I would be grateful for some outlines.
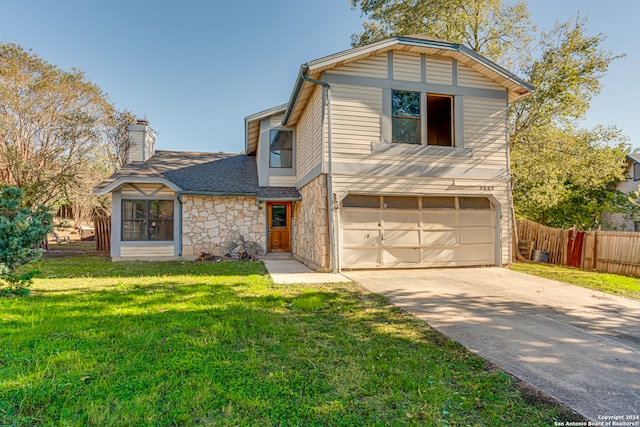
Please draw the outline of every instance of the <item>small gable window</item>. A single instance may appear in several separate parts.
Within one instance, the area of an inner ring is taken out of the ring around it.
[[[168,241],[173,240],[174,203],[173,200],[122,200],[122,241]]]
[[[293,136],[293,132],[289,130],[270,130],[270,168],[292,168],[292,158]]]

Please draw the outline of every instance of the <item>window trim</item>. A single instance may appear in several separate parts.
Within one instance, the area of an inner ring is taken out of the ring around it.
[[[464,99],[459,95],[448,93],[426,91],[423,85],[420,87],[393,87],[383,90],[383,110],[382,133],[382,141],[386,144],[396,146],[405,146],[443,148],[448,150],[464,148],[464,137],[463,130],[458,124],[463,122],[463,109]],[[420,94],[420,144],[400,142],[394,142],[393,131],[393,122],[394,118],[393,109],[393,96],[394,92],[412,92]],[[428,106],[428,97],[441,97],[450,99],[450,131],[451,145],[429,145],[429,134],[428,119],[429,115]]]
[[[175,211],[176,205],[174,199],[162,198],[127,198],[121,200],[120,233],[121,242],[125,242],[129,243],[136,242],[175,242]],[[171,221],[171,239],[151,239],[151,221]],[[137,221],[144,222],[145,239],[126,239],[124,233],[124,223],[127,221]],[[156,201],[171,202],[172,205],[170,218],[151,218],[151,203]],[[145,218],[140,220],[132,218],[125,218],[125,204],[128,202],[144,202],[145,206]]]

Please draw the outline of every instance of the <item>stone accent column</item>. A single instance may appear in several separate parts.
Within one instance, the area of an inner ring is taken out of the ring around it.
[[[206,252],[220,256],[229,253],[236,247],[240,245],[245,247],[249,255],[264,255],[266,248],[266,213],[257,206],[255,198],[247,197],[203,196],[183,196],[183,215],[183,255],[187,257],[196,257],[202,252]]]
[[[322,174],[299,190],[302,200],[295,203],[293,212],[294,220],[294,255],[306,265],[315,270],[330,271],[330,256],[328,223],[326,175]]]

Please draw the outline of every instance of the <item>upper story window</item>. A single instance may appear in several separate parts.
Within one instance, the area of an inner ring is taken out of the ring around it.
[[[427,94],[427,145],[442,146],[454,146],[453,129],[453,96]]]
[[[447,146],[454,147],[454,132],[453,97],[447,95],[425,94],[425,102],[421,103],[421,92],[392,90],[392,142],[422,145]],[[422,134],[422,120],[426,121],[426,139]],[[426,113],[422,110],[426,108]]]
[[[173,230],[174,204],[173,200],[122,200],[122,241],[164,241],[173,240]]]
[[[270,130],[270,160],[269,166],[272,168],[292,168],[292,156],[293,136],[293,132],[289,130]]]
[[[633,177],[634,181],[640,181],[640,163],[635,163],[634,161],[633,168]]]
[[[420,92],[400,91],[393,90],[392,93],[392,142],[398,143],[421,144],[421,117]]]

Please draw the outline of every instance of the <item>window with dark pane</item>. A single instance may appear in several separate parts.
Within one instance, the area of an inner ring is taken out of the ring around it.
[[[418,197],[400,196],[384,196],[383,201],[385,208],[392,209],[418,209]]]
[[[470,209],[491,210],[492,208],[491,202],[487,198],[479,197],[459,197],[459,209]]]
[[[173,213],[174,205],[172,200],[122,200],[122,241],[151,241],[158,240],[160,241],[173,240]]]
[[[348,195],[342,202],[343,207],[364,208],[380,208],[380,196],[355,195]]]
[[[271,207],[271,226],[274,228],[286,228],[287,226],[286,205],[279,205],[273,204]]]
[[[293,131],[283,130],[270,130],[270,168],[292,168],[292,157],[293,135]]]
[[[421,122],[420,99],[420,92],[415,92],[392,90],[392,142],[398,143],[421,144]]]
[[[455,209],[455,197],[440,197],[436,196],[434,197],[422,197],[422,209]]]
[[[427,97],[427,145],[440,146],[454,146],[453,131],[453,97],[442,95],[435,95],[429,94]]]

